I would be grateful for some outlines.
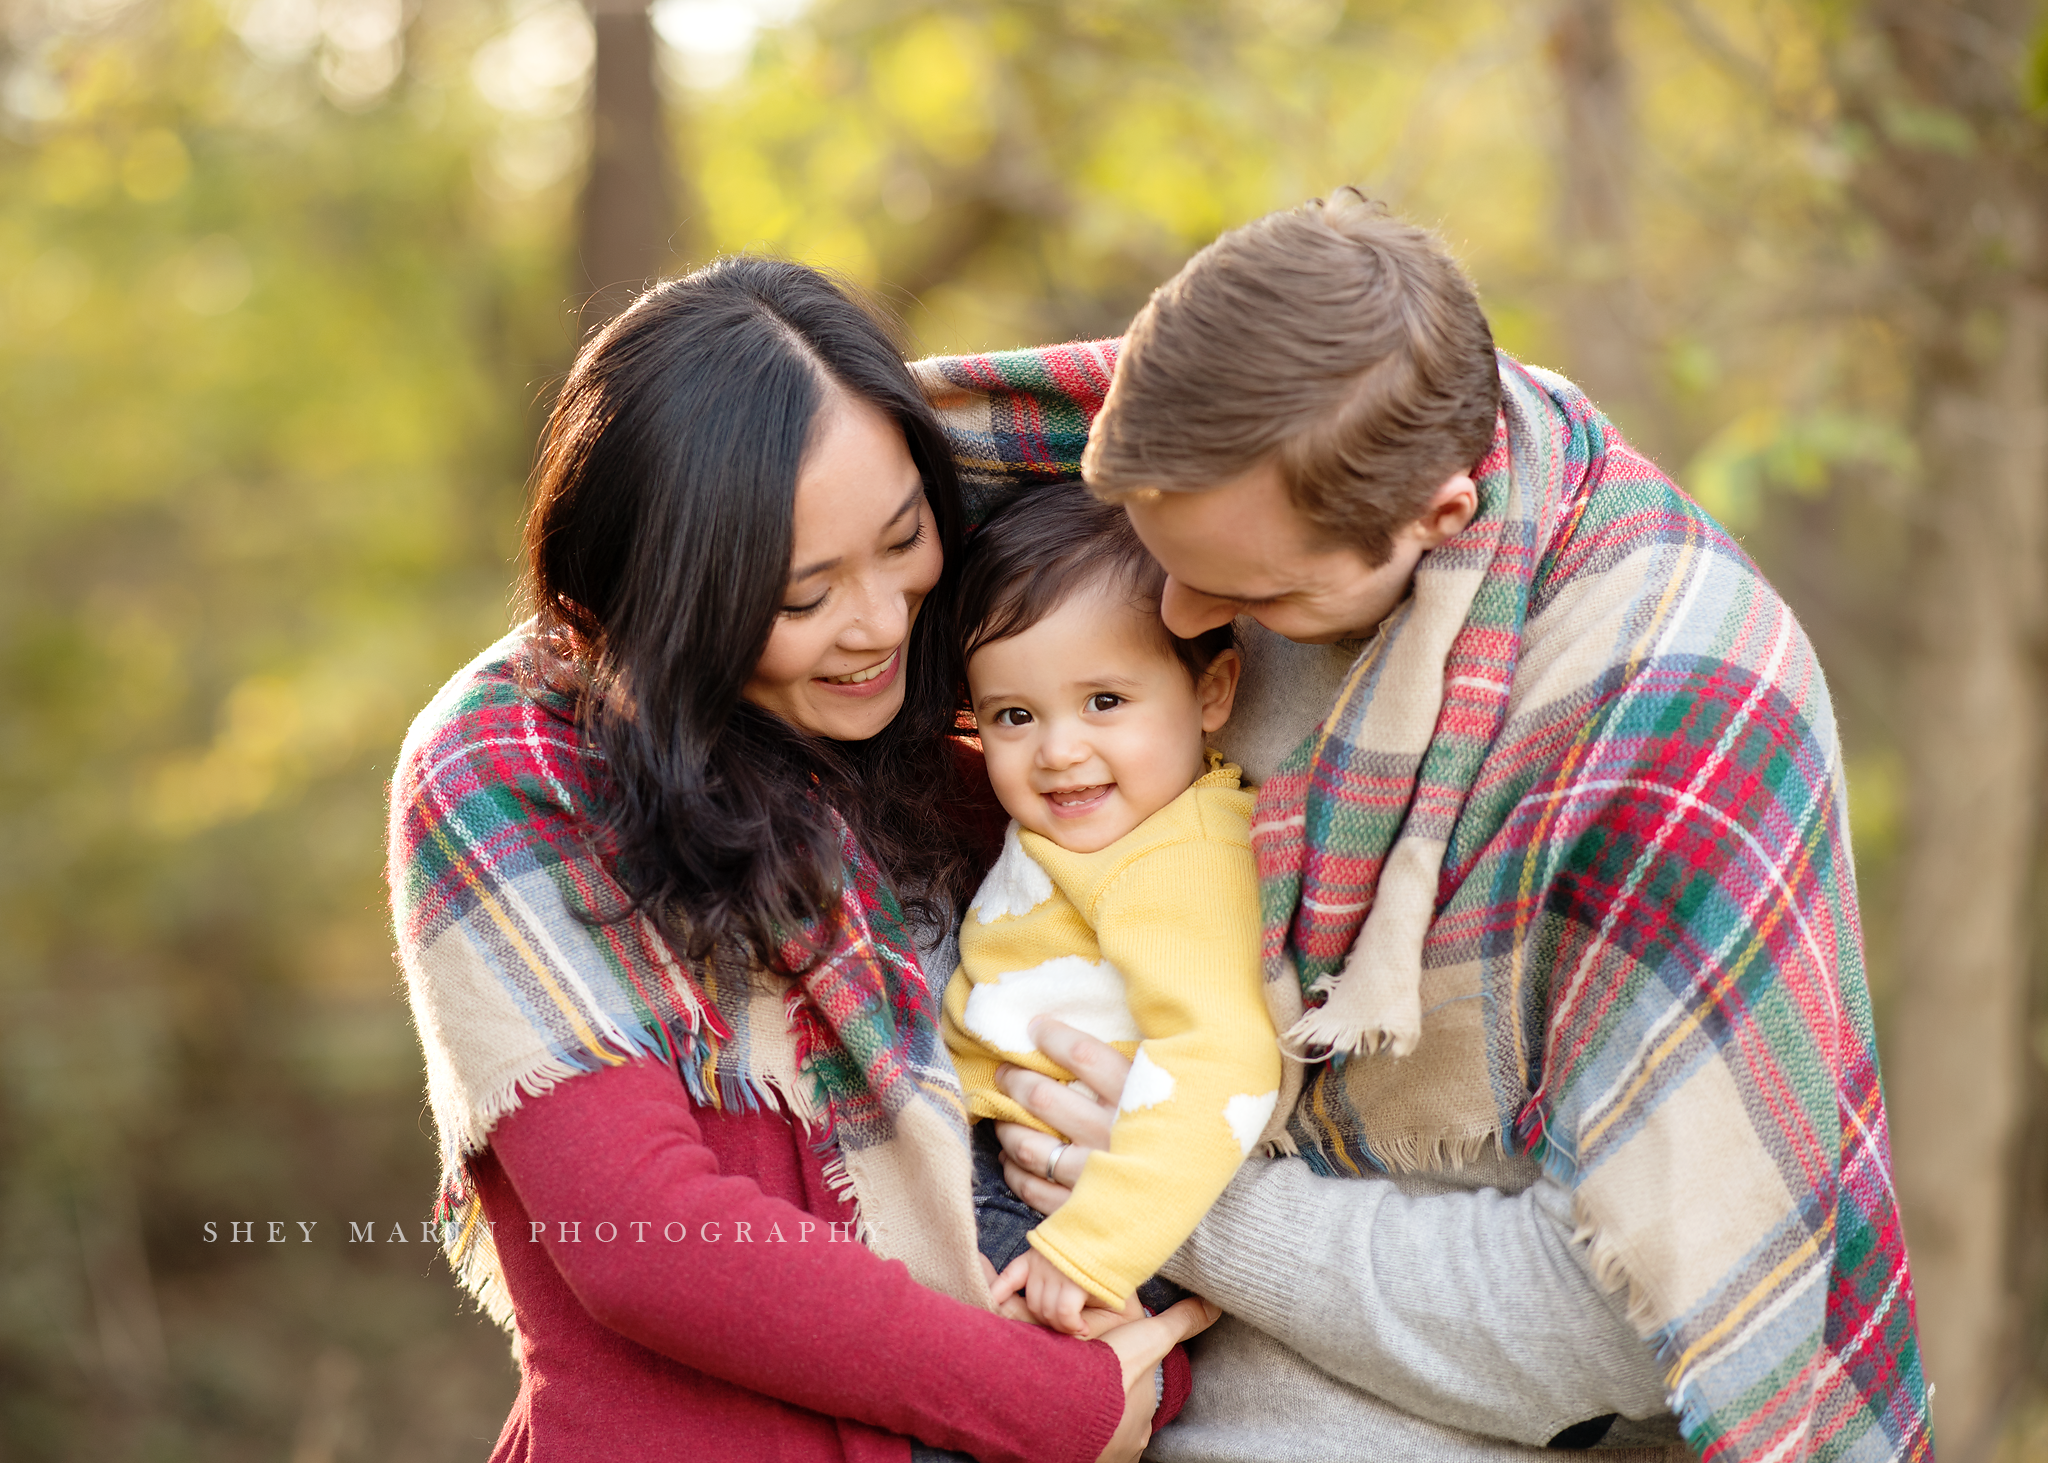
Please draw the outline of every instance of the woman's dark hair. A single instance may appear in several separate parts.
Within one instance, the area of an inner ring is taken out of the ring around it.
[[[649,289],[584,347],[564,384],[549,421],[525,532],[526,583],[553,675],[567,680],[616,793],[611,830],[622,886],[694,959],[734,947],[787,974],[800,967],[780,954],[814,917],[832,923],[845,870],[827,804],[843,816],[922,922],[947,918],[970,891],[978,852],[954,735],[959,695],[952,601],[961,519],[953,460],[938,423],[912,381],[890,328],[818,271],[786,261],[737,256]],[[787,593],[796,481],[822,405],[834,389],[872,405],[899,424],[924,482],[947,568],[919,611],[906,656],[904,708],[866,743],[839,743],[807,733],[742,698]]]
[[[1153,619],[1162,643],[1198,683],[1216,656],[1233,645],[1233,632],[1228,622],[1189,640],[1174,634],[1157,618],[1166,574],[1136,534],[1122,505],[1095,498],[1078,482],[1034,489],[998,512],[973,537],[962,565],[957,613],[963,635],[962,664],[983,646],[1021,634],[1046,618],[1079,592],[1103,585],[1119,590]]]

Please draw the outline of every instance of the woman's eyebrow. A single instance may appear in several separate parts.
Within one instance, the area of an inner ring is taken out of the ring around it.
[[[843,555],[792,570],[790,582],[795,583],[828,571],[839,566],[843,561]],[[924,495],[925,490],[921,480],[883,527],[885,533],[907,514]]]
[[[903,517],[913,509],[924,496],[925,489],[921,479],[902,503],[885,526],[885,531],[893,526]]]

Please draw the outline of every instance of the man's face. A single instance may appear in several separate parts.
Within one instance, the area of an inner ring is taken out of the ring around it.
[[[1290,499],[1275,463],[1268,461],[1235,479],[1203,492],[1144,492],[1124,502],[1137,534],[1168,573],[1160,616],[1176,634],[1190,638],[1245,613],[1285,638],[1304,643],[1326,643],[1368,635],[1404,599],[1421,555],[1463,527],[1477,503],[1469,477],[1454,477],[1442,486],[1423,517],[1397,531],[1389,561],[1373,566],[1357,548],[1330,545]]]

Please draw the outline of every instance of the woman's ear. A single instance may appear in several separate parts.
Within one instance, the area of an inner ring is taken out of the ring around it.
[[[1205,734],[1213,733],[1226,723],[1231,713],[1241,674],[1242,662],[1238,652],[1233,648],[1223,650],[1214,658],[1197,683],[1196,690],[1198,701],[1202,709],[1202,729]]]

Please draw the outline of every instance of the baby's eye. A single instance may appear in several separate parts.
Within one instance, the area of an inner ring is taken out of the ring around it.
[[[1124,702],[1125,698],[1111,693],[1098,693],[1090,696],[1084,704],[1084,711],[1105,712],[1113,710]]]
[[[1008,727],[1021,727],[1029,724],[1032,719],[1028,711],[1020,707],[1005,707],[994,713],[991,719],[996,725]]]

